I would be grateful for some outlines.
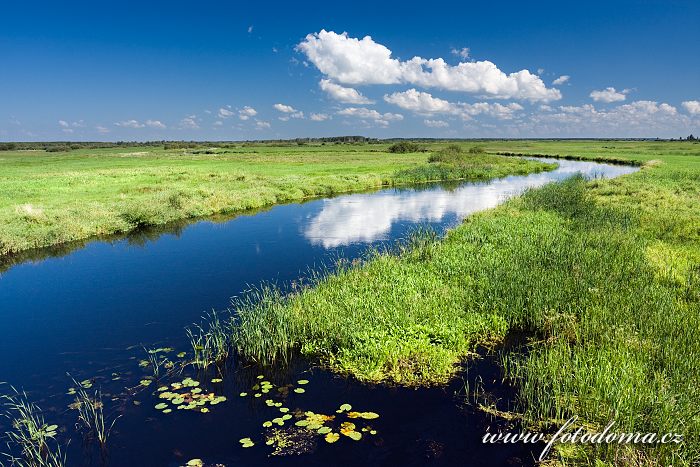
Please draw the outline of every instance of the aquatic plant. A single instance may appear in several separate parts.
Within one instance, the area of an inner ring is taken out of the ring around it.
[[[241,355],[266,364],[296,350],[341,374],[350,374],[362,380],[408,385],[441,384],[449,380],[479,343],[489,344],[504,338],[510,330],[524,331],[533,336],[527,353],[510,353],[506,374],[518,387],[519,414],[524,423],[550,428],[575,414],[590,427],[604,427],[612,418],[621,432],[683,433],[683,443],[635,447],[635,457],[617,444],[588,449],[584,455],[614,463],[624,458],[658,458],[664,464],[691,464],[700,460],[700,420],[697,416],[700,340],[698,336],[700,309],[697,274],[700,212],[698,173],[658,164],[622,179],[589,181],[578,177],[529,192],[493,210],[471,216],[443,240],[430,245],[430,254],[416,254],[424,245],[395,254],[378,254],[356,267],[343,268],[298,293],[239,310],[241,327],[234,338]],[[282,337],[256,342],[253,337],[264,334]],[[475,383],[474,398],[489,404]]]
[[[202,369],[206,369],[209,365],[217,363],[223,363],[229,355],[231,346],[230,341],[230,324],[221,320],[217,312],[213,311],[204,317],[204,324],[196,324],[191,328],[185,329],[194,353],[194,357],[191,362],[195,367]]]
[[[78,423],[86,430],[86,434],[89,439],[95,439],[103,451],[105,450],[108,438],[117,420],[121,415],[117,416],[110,422],[105,419],[104,410],[104,405],[101,390],[97,389],[93,395],[88,394],[87,390],[76,382],[77,390],[75,396],[75,402],[70,405],[78,411]]]
[[[9,395],[0,395],[0,402],[5,411],[3,415],[8,419],[12,429],[5,433],[8,440],[8,448],[10,452],[0,453],[6,457],[12,465],[23,467],[63,467],[66,463],[66,458],[55,438],[58,429],[58,425],[47,423],[40,408],[28,399],[26,393],[21,393],[12,388],[14,393]],[[19,453],[19,458],[12,453],[16,448]]]

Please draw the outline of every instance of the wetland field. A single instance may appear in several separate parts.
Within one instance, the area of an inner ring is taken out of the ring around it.
[[[700,464],[700,145],[697,141],[605,140],[382,140],[348,143],[311,141],[135,144],[20,143],[0,147],[0,311],[4,325],[0,369],[0,465],[52,466],[87,465],[584,465],[687,466]],[[482,443],[484,433],[530,431],[551,435],[567,422],[590,432],[601,432],[613,421],[616,432],[674,434],[673,443],[555,443],[542,463],[538,459],[546,443]]]

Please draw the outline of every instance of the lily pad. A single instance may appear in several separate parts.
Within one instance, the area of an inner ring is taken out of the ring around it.
[[[241,397],[245,397],[249,394],[245,392],[242,392],[238,395]]]
[[[323,435],[324,434],[332,433],[330,432],[332,431],[330,427],[323,426],[317,430],[318,433]]]
[[[342,404],[337,412],[340,413],[349,411],[353,408],[352,407],[350,404],[344,403],[346,404]]]
[[[284,407],[280,407],[279,410],[280,412],[285,413],[289,412],[289,408]]]
[[[295,388],[294,391],[295,393],[299,393],[300,394],[305,392],[305,389],[301,388]]]
[[[272,422],[270,421],[267,421],[263,422],[262,426],[266,428],[268,428],[272,426]]]
[[[197,458],[189,460],[186,464],[186,466],[191,467],[202,467],[204,464],[202,460]]]
[[[155,409],[160,410],[162,410],[167,408],[167,404],[165,403],[160,403],[155,405]]]
[[[301,385],[305,385],[309,383],[309,381],[304,379],[302,379],[297,381],[297,384]]]
[[[172,409],[168,408],[167,408],[163,410],[162,413],[167,414],[172,412]]]
[[[223,379],[219,378],[214,378],[210,381],[213,383],[219,383],[223,381]]]
[[[332,432],[325,434],[325,441],[329,443],[334,443],[338,441],[340,437],[341,436],[337,433]]]

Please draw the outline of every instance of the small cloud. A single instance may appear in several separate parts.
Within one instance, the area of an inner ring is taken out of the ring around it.
[[[97,126],[95,127],[98,133],[103,134],[109,133],[110,131],[109,129],[103,126]]]
[[[223,108],[223,107],[218,110],[218,117],[223,119],[228,118],[234,115],[234,112],[226,108]]]
[[[257,130],[267,129],[271,127],[271,125],[270,123],[266,121],[256,120],[255,126]]]
[[[324,121],[328,120],[330,117],[329,115],[322,113],[311,113],[309,118],[313,121],[318,121],[316,122]]]
[[[340,102],[348,104],[372,104],[375,102],[362,95],[360,92],[353,88],[341,86],[326,79],[322,79],[319,83],[320,88],[332,98]]]
[[[682,102],[682,106],[689,114],[694,115],[700,115],[700,101],[694,100],[692,101],[686,101]]]
[[[158,120],[147,120],[145,123],[146,126],[157,129],[165,129],[167,128],[165,124]]]
[[[216,121],[213,123],[215,124],[213,125],[218,127],[223,125],[223,122],[221,121]]]
[[[272,47],[272,51],[273,53],[277,53],[278,51],[279,50],[275,47]]]
[[[299,119],[304,117],[304,113],[295,109],[291,106],[279,103],[272,106],[277,110],[287,115],[278,118],[279,120],[286,121],[292,118]]]
[[[142,128],[146,126],[142,123],[136,120],[131,119],[133,120],[129,120],[117,122],[116,121],[115,126],[116,126],[124,128],[133,128],[131,129]]]
[[[375,110],[362,107],[350,107],[338,111],[337,114],[342,116],[358,118],[368,125],[373,123],[381,127],[387,127],[391,121],[400,121],[404,119],[403,115],[394,113],[386,113],[382,114]]]
[[[432,128],[444,128],[449,127],[449,123],[445,121],[441,120],[433,120],[427,119],[423,121],[425,125]]]
[[[183,118],[180,122],[180,128],[183,129],[190,129],[194,130],[200,128],[199,124],[198,124],[196,115],[190,115],[190,116]]]
[[[291,113],[296,111],[293,107],[288,105],[278,103],[273,105],[273,109],[274,108],[279,111],[285,113]]]
[[[554,85],[562,85],[566,83],[570,80],[570,76],[568,75],[562,75],[556,79],[551,83]]]
[[[256,116],[258,112],[253,108],[248,106],[246,106],[242,108],[244,109],[239,110],[239,119],[244,121],[249,119],[252,117]]]
[[[459,49],[453,48],[451,49],[451,53],[461,58],[462,59],[468,59],[470,56],[470,48],[466,47],[464,47]]]
[[[594,101],[608,103],[624,101],[626,99],[626,95],[631,91],[628,88],[618,92],[614,87],[608,87],[603,90],[595,90],[590,93],[590,96]]]
[[[254,28],[253,25],[250,25],[247,29],[247,31],[249,34],[252,33]]]

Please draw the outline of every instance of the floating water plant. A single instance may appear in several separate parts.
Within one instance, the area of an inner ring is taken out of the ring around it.
[[[243,448],[248,448],[254,446],[255,443],[249,438],[243,438],[239,440]]]
[[[336,412],[339,413],[351,411],[352,407],[350,404],[345,403],[346,404],[342,404]]]
[[[208,403],[211,407],[227,400],[226,396],[218,396],[212,392],[206,393],[199,387],[200,383],[188,377],[179,382],[171,383],[172,391],[163,391],[158,394],[158,397],[168,401],[179,410],[194,410],[203,413],[207,413],[211,410],[204,406]],[[157,410],[165,409],[168,404],[162,403],[156,406]]]

